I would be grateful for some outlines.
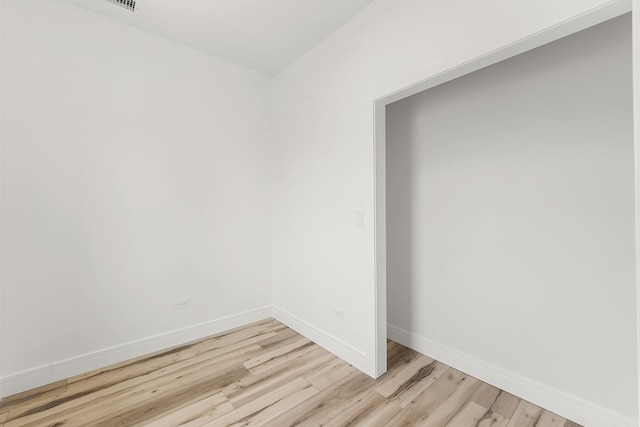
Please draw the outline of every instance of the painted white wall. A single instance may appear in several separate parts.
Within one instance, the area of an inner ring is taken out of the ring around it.
[[[2,201],[1,185],[2,175],[2,159],[3,131],[3,117],[2,110],[3,106],[2,99],[4,98],[3,89],[3,45],[4,23],[4,17],[2,1],[0,0],[0,221],[1,223]],[[0,248],[0,349],[3,349],[3,318],[2,314],[3,310],[3,299],[2,264],[1,260],[2,256],[1,247]],[[2,376],[2,372],[4,372],[3,351],[0,351],[0,379]],[[2,229],[0,226],[0,241],[2,241]],[[2,387],[0,387],[0,398],[3,397]]]
[[[374,131],[373,101],[444,71],[610,3],[603,0],[575,0],[530,2],[494,1],[490,4],[471,1],[457,2],[410,0],[379,0],[275,78],[273,277],[275,309],[285,313],[317,336],[324,336],[338,348],[344,343],[351,347],[341,354],[370,375],[376,374],[375,354],[374,235],[372,214],[374,205],[374,172],[372,167]],[[365,210],[365,228],[354,227],[354,211],[357,207]],[[619,417],[637,419],[636,410],[626,404]],[[338,319],[331,311],[335,305],[345,310],[344,320]]]
[[[640,165],[640,73],[636,71],[640,69],[640,12],[640,0],[633,0],[633,11],[632,15],[633,23],[633,46],[634,80],[634,114],[635,146],[635,154],[636,176],[635,182],[636,218],[636,304],[637,333],[638,355],[638,388],[640,389],[640,253],[637,249],[640,245],[640,168],[637,166]],[[638,407],[640,412],[640,391],[638,393]]]
[[[626,15],[387,106],[387,296],[389,324],[427,340],[434,341],[633,419],[637,405],[636,368],[633,122],[631,15]],[[610,366],[602,371],[595,366]]]
[[[4,137],[2,143],[2,266],[3,271],[2,341],[2,377],[106,348],[187,327],[271,304],[270,268],[271,212],[271,80],[265,76],[97,15],[67,3],[48,0],[2,0],[5,36],[2,45],[5,73],[2,81]],[[190,298],[189,309],[173,310],[172,301],[181,298]]]

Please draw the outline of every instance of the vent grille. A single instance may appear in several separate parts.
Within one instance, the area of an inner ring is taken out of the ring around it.
[[[131,11],[135,11],[136,5],[136,0],[105,0],[107,1],[114,4],[118,5]]]

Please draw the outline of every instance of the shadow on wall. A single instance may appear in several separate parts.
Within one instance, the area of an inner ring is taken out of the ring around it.
[[[387,107],[387,139],[388,145],[393,144],[393,148],[386,149],[387,193],[386,197],[387,205],[387,309],[388,323],[395,326],[401,325],[410,331],[414,330],[416,320],[413,314],[411,283],[415,283],[413,263],[412,241],[414,221],[413,194],[414,190],[413,167],[412,157],[414,149],[412,142],[416,137],[412,132],[412,116],[408,114],[403,114],[404,110]],[[405,308],[398,311],[398,307]]]
[[[387,324],[423,342],[438,344],[629,417],[636,415],[636,367],[633,128],[631,46],[631,20],[627,14],[387,106]],[[592,366],[611,366],[607,372],[594,372]],[[604,390],[618,390],[615,397]]]

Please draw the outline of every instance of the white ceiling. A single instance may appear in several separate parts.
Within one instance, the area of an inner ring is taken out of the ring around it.
[[[273,75],[288,65],[334,31],[374,0],[137,0],[135,13],[106,0],[66,0],[79,6],[142,29],[269,75]]]

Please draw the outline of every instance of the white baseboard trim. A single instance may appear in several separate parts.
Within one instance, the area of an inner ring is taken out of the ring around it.
[[[0,398],[18,393],[42,386],[77,375],[159,351],[213,335],[254,322],[272,317],[272,306],[266,306],[255,309],[160,334],[90,353],[71,358],[7,376],[0,380]]]
[[[393,325],[388,325],[388,338],[492,385],[533,403],[587,427],[638,427],[638,422],[632,419],[530,379],[486,362],[467,354]]]
[[[364,372],[368,371],[366,353],[354,347],[278,307],[266,306],[244,312],[90,353],[14,374],[0,379],[0,398],[25,391],[110,365],[200,339],[257,321],[273,317],[312,341]],[[462,352],[392,325],[388,325],[388,337],[395,341],[506,391],[588,427],[637,427],[637,421],[486,362]]]
[[[314,326],[294,315],[276,306],[273,306],[273,317],[295,331],[357,368],[365,373],[370,371],[368,364],[366,353],[352,346],[324,331]]]

